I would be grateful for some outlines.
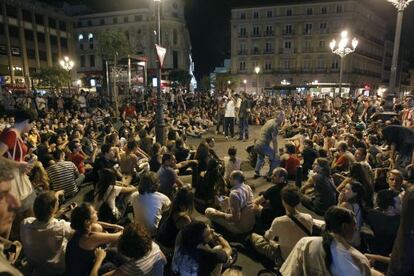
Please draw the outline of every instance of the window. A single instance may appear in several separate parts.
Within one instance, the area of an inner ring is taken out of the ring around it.
[[[287,49],[291,49],[292,47],[292,42],[290,41],[285,41],[284,44],[284,48]]]
[[[246,13],[245,12],[241,12],[240,15],[240,19],[246,19]]]
[[[47,59],[46,51],[40,50],[39,51],[39,59],[42,61],[46,61]]]
[[[37,37],[38,43],[45,43],[45,34],[43,33],[37,32]]]
[[[60,39],[61,48],[68,48],[67,39],[62,37]]]
[[[293,32],[293,30],[292,25],[288,24],[290,25],[285,25],[285,34],[292,34]]]
[[[136,21],[134,22],[142,21],[142,16],[140,15],[135,15],[134,20]]]
[[[290,69],[290,60],[289,59],[285,59],[283,62],[283,67],[285,70]]]
[[[95,56],[94,55],[90,55],[89,58],[90,67],[95,67]]]
[[[93,25],[91,20],[88,20],[87,23],[88,26],[92,26]]]
[[[17,18],[17,8],[11,5],[6,5],[6,12],[9,17]]]
[[[114,17],[116,18],[113,18],[113,24],[117,24],[118,22],[118,18]]]
[[[66,31],[66,23],[62,21],[59,21],[59,30],[64,31]]]
[[[176,29],[174,29],[173,32],[173,44],[176,45],[177,45],[178,41],[178,33]]]
[[[322,7],[321,10],[321,14],[327,14],[327,8],[326,7]]]
[[[34,49],[28,48],[27,49],[27,55],[29,59],[34,59],[36,58],[35,51]]]
[[[267,53],[271,53],[272,51],[272,43],[270,42],[266,42],[265,47],[265,52]]]
[[[247,35],[246,28],[245,27],[241,27],[240,30],[240,35],[241,37],[245,37]]]
[[[18,38],[19,36],[19,31],[17,27],[10,25],[8,26],[9,30],[9,36],[11,37]]]
[[[79,34],[78,37],[79,42],[80,41],[83,40],[84,36],[83,38],[83,34]]]
[[[323,33],[327,33],[327,23],[323,22],[324,23],[320,23],[320,32]]]
[[[102,17],[102,19],[100,19],[100,25],[105,25],[105,21]]]
[[[35,20],[36,24],[40,25],[44,25],[44,16],[40,14],[35,14]]]
[[[311,44],[312,40],[308,39],[307,38],[304,42],[304,49],[306,50],[310,50],[311,48]]]
[[[51,45],[56,46],[57,46],[57,37],[53,35],[50,35],[50,41]]]
[[[273,26],[271,25],[267,25],[266,28],[266,35],[273,35]]]
[[[323,58],[319,58],[318,61],[318,69],[325,69],[325,60]]]
[[[124,17],[124,23],[128,23],[129,21],[129,17]]]
[[[30,11],[26,10],[23,9],[22,12],[22,16],[24,21],[31,22],[32,20],[32,13]]]
[[[305,26],[305,34],[310,35],[312,32],[312,23],[306,23]]]
[[[245,71],[246,69],[246,65],[245,61],[241,61],[239,65],[240,72],[241,71]]]
[[[342,5],[337,5],[336,13],[337,12],[338,13],[342,13],[343,12],[343,8]]]
[[[83,50],[84,48],[83,42],[82,44],[81,42],[79,46],[80,50]]]
[[[258,42],[254,42],[253,46],[252,47],[252,54],[259,54],[259,49],[257,43]]]
[[[286,11],[286,16],[292,16],[292,9],[290,8],[289,7]]]
[[[312,60],[306,59],[304,61],[304,67],[303,65],[304,69],[311,69],[312,65]]]
[[[52,18],[49,18],[48,20],[48,24],[50,28],[56,28],[56,20]]]
[[[319,43],[319,47],[321,48],[325,48],[325,41],[324,40],[320,40]]]
[[[80,65],[81,67],[85,67],[85,56],[81,55],[80,58]]]
[[[89,41],[93,40],[93,34],[91,33],[88,34],[88,39]]]
[[[266,60],[265,62],[265,66],[264,67],[265,71],[269,71],[272,70],[272,62],[270,60]]]
[[[339,60],[335,58],[336,59],[333,59],[331,66],[332,69],[339,69]]]
[[[253,29],[253,36],[258,36],[260,32],[259,26],[254,26]]]
[[[177,69],[178,67],[178,51],[174,51],[172,52],[173,62],[173,69]]]
[[[273,14],[272,10],[268,10],[266,14],[268,15],[266,16],[270,18],[273,17]]]
[[[313,9],[311,8],[307,8],[307,15],[312,15],[313,13]]]
[[[24,31],[25,39],[29,41],[34,41],[34,35],[33,31],[25,29]]]
[[[257,19],[258,17],[259,19],[259,12],[258,11],[254,11],[253,14],[253,18]]]

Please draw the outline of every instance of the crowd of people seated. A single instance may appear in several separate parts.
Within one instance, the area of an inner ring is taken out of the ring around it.
[[[166,140],[164,145],[155,142],[155,120],[151,97],[141,92],[118,112],[111,109],[107,100],[83,92],[72,98],[64,96],[6,96],[0,119],[0,272],[12,275],[229,275],[236,270],[237,251],[229,241],[236,240],[249,249],[246,253],[263,255],[277,268],[274,273],[284,275],[414,275],[414,219],[414,197],[413,118],[414,102],[411,95],[393,105],[398,116],[383,120],[376,117],[383,109],[381,99],[360,96],[353,99],[342,99],[339,106],[327,97],[316,103],[297,95],[286,98],[254,95],[186,93],[174,90],[165,96]],[[222,135],[221,125],[227,140],[233,139],[238,125],[240,132],[239,140],[247,141],[256,157],[253,178],[271,182],[269,187],[258,195],[235,146],[229,144],[227,154],[217,154],[215,137],[204,135],[215,127],[218,136]],[[249,125],[262,124],[258,137],[251,137]],[[201,140],[194,147],[187,140],[188,135]],[[264,176],[260,173],[266,161],[270,167]]]

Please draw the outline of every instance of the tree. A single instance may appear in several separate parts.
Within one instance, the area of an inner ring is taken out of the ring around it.
[[[181,70],[174,70],[169,72],[169,80],[173,83],[177,83],[180,85],[184,86],[188,86],[190,82],[192,77],[191,76],[188,72],[189,71]]]
[[[47,67],[45,68],[40,68],[39,70],[32,74],[33,78],[38,80],[40,86],[49,87],[53,88],[57,90],[61,89],[62,87],[67,85],[70,84],[70,74],[62,68],[58,67]]]
[[[102,32],[97,33],[97,41],[98,46],[97,50],[99,55],[105,60],[113,60],[116,54],[119,57],[124,57],[130,54],[134,53],[133,49],[125,33],[119,31],[113,30]]]

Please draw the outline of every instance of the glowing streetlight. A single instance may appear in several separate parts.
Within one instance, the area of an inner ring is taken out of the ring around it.
[[[60,66],[66,71],[68,72],[69,78],[68,89],[70,93],[71,84],[70,86],[71,80],[71,76],[70,71],[73,69],[74,65],[74,61],[71,60],[68,56],[64,56],[64,58],[59,61]]]
[[[286,85],[290,85],[290,82],[286,80],[282,80],[281,83],[281,85],[286,86]]]
[[[256,66],[254,69],[254,70],[256,74],[256,94],[258,94],[259,77],[260,70],[261,70],[259,66]]]
[[[395,35],[393,53],[390,77],[389,89],[386,93],[386,97],[385,110],[392,110],[393,104],[393,99],[396,94],[396,85],[397,71],[399,51],[400,45],[402,26],[403,19],[403,15],[404,11],[413,0],[386,0],[395,6],[397,10],[397,19]]]
[[[334,38],[329,45],[332,51],[332,53],[337,54],[341,59],[340,69],[339,90],[339,94],[341,94],[342,85],[343,71],[343,58],[349,54],[355,52],[356,48],[358,45],[358,40],[354,37],[351,42],[351,47],[348,47],[349,41],[348,34],[349,33],[345,30],[341,32],[339,43]],[[334,95],[335,97],[335,92]]]
[[[245,94],[246,92],[247,88],[246,90],[247,85],[247,81],[245,78],[243,81],[244,86],[244,90]]]

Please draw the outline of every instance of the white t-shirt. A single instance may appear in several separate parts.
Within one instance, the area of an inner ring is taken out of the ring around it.
[[[236,159],[234,162],[230,161],[230,157],[229,156],[225,156],[224,159],[224,169],[225,167],[224,178],[227,180],[229,180],[230,176],[231,173],[236,170],[240,170],[241,164],[241,159],[237,158]]]
[[[225,117],[235,117],[235,105],[233,100],[230,100],[226,103],[225,108]]]
[[[35,266],[37,272],[41,275],[51,275],[63,273],[65,270],[65,256],[66,246],[74,231],[70,226],[70,223],[63,220],[52,218],[49,222],[45,223],[38,221],[35,217],[30,217],[23,220],[20,230],[21,241],[23,246],[23,251],[28,260],[31,265]]]
[[[155,234],[162,216],[162,213],[170,206],[171,202],[169,198],[165,195],[159,192],[151,193],[140,194],[136,191],[132,196],[131,202],[133,207],[134,215],[134,223],[143,223],[147,228],[151,234]]]

